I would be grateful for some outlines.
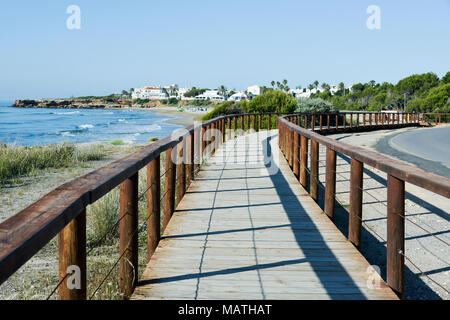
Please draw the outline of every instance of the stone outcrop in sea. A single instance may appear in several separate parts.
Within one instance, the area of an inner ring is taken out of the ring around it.
[[[72,109],[95,109],[114,108],[118,108],[131,107],[130,102],[125,100],[111,99],[40,99],[38,100],[16,100],[12,107],[27,108],[49,108]]]

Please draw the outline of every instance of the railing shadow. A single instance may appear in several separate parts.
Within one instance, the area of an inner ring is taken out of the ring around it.
[[[343,275],[341,280],[346,282],[349,290],[353,295],[353,299],[367,299],[365,295],[359,287],[338,260],[331,249],[328,247],[327,243],[320,233],[320,231],[316,227],[317,235],[316,242],[322,246],[322,250],[326,250],[326,255],[334,258],[333,264],[335,272],[339,272]],[[292,230],[295,236],[296,241],[300,249],[304,252],[306,259],[310,264],[317,276],[321,284],[331,299],[342,299],[343,295],[342,293],[335,292],[333,287],[329,281],[323,277],[322,265],[316,261],[304,244],[305,240],[301,238],[300,233]],[[280,199],[288,197],[292,198],[296,194],[288,187],[285,186],[290,186],[280,169],[276,174],[270,176],[274,184],[279,187],[276,190]],[[302,205],[298,200],[295,208],[291,206],[287,206],[281,201],[288,218],[290,219],[291,223],[299,216],[299,212],[304,210]],[[271,144],[273,137],[268,137],[263,143],[268,149],[265,153],[268,157],[268,161],[266,161],[266,167],[273,166],[274,162]],[[314,223],[307,214],[301,216],[308,222],[312,224]],[[280,186],[284,190],[281,193]]]
[[[376,237],[363,225],[361,239],[362,241],[361,252],[370,264],[379,266],[382,278],[386,280],[386,263],[387,259],[385,243]],[[404,270],[405,292],[405,299],[410,299],[441,300],[442,298],[438,295],[420,278],[406,265]],[[348,211],[336,201],[335,218],[334,223],[347,238],[348,234],[349,220]],[[448,220],[442,214],[448,216],[447,213],[436,207],[409,193],[405,192],[405,199],[408,199],[418,204],[425,203],[435,208],[440,216]],[[364,173],[382,185],[387,188],[387,180],[367,169],[364,169]],[[320,182],[319,194],[320,198],[324,198],[325,186]],[[338,153],[338,157],[350,164],[350,159],[344,155]],[[385,220],[387,224],[387,217],[373,219],[365,220],[365,222],[379,220]],[[432,270],[428,272],[434,273]],[[409,238],[405,238],[407,241]]]

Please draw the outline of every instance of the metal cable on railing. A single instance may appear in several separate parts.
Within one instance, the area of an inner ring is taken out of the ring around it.
[[[92,300],[95,295],[111,274],[112,272],[118,264],[129,248],[133,239],[137,233],[140,233],[146,225],[148,221],[153,215],[153,213],[149,215],[148,215],[144,222],[134,230],[130,237],[130,239],[127,245],[124,249],[122,253],[119,257],[115,262],[112,267],[108,272],[106,276],[105,276],[89,298],[89,300]],[[162,201],[166,195],[170,190],[167,190],[162,196],[159,201]],[[137,277],[136,273],[133,277]],[[136,272],[135,269],[134,272]]]
[[[407,221],[411,223],[427,233],[438,240],[450,247],[450,243],[437,236],[432,232],[424,228],[415,222],[411,220],[406,216],[405,215],[397,214]],[[361,188],[357,186],[360,190],[374,199],[374,200],[383,205],[387,208],[387,204],[383,201],[374,196],[374,195],[363,188]],[[335,173],[341,177],[341,178],[346,179],[343,175],[336,171],[332,172]],[[327,163],[323,160],[319,160],[319,162],[325,163],[325,167]],[[375,208],[376,211],[380,213],[384,216],[385,215]],[[320,186],[321,182],[314,177],[317,181]],[[374,171],[370,170],[371,172],[375,173]]]
[[[448,294],[450,293],[446,288],[433,279],[427,274],[419,267],[403,252],[399,251],[399,254],[403,255],[420,273],[423,277],[424,276],[443,290]],[[400,216],[406,221],[410,222],[424,231],[437,239],[448,246],[450,246],[450,244],[436,235],[412,221],[404,215],[398,214]],[[376,235],[379,239],[385,243],[388,241],[385,239],[376,231],[363,220],[360,216],[356,215],[356,216],[366,228]],[[366,190],[357,186],[360,190],[370,196],[379,203],[383,204],[387,209],[387,205],[382,201]],[[306,171],[309,173],[310,177],[312,176],[319,186],[323,187],[322,183],[315,175],[311,175],[311,171],[310,168],[306,167]],[[333,170],[332,172],[336,174],[347,181],[347,177],[343,176],[340,172]],[[343,209],[345,206],[336,196],[335,200]],[[385,218],[385,214],[380,211],[375,207],[375,211],[379,213],[381,217]],[[319,163],[325,164],[326,168],[326,161],[318,159]],[[312,154],[308,152],[310,159]],[[296,160],[300,163],[302,162],[299,159]],[[320,176],[320,174],[317,175]]]
[[[88,248],[90,249],[86,252],[86,256],[88,256],[105,241],[108,236],[117,228],[120,223],[129,213],[127,212],[121,216],[112,226],[109,230],[102,235],[103,236]],[[66,280],[69,275],[67,272],[66,275],[61,279],[48,296],[45,300],[49,300],[55,293],[64,281]],[[138,204],[144,198],[147,193],[155,184],[154,181],[138,196]],[[113,267],[105,278],[109,277],[110,274],[117,264],[116,262]],[[165,176],[170,169],[168,169],[159,177],[161,178]],[[167,190],[160,200],[161,202],[167,193]],[[150,215],[146,218],[145,223],[146,223],[152,215]],[[123,257],[123,253],[119,259],[119,261]],[[101,286],[104,281],[102,281]]]

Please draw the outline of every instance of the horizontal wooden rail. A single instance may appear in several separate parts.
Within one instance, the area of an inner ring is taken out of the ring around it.
[[[330,123],[332,116],[326,115],[326,130],[322,125],[322,116],[319,125],[322,129],[314,132],[314,123],[318,116],[312,118],[313,125],[308,126],[308,115],[295,115],[278,118],[280,148],[288,161],[290,160],[289,154],[290,150],[299,150],[297,145],[300,140],[300,174],[296,174],[298,169],[294,165],[294,174],[299,177],[299,181],[306,189],[307,177],[308,149],[308,141],[311,140],[310,167],[310,194],[317,202],[317,168],[319,144],[325,146],[327,151],[326,160],[326,175],[324,211],[330,219],[334,219],[334,212],[336,188],[336,152],[351,157],[349,227],[348,234],[349,240],[360,250],[361,245],[363,190],[363,166],[368,165],[386,173],[388,177],[387,182],[387,283],[401,298],[404,293],[404,244],[405,240],[404,223],[405,181],[450,199],[450,179],[423,170],[372,151],[345,143],[325,136],[331,129]],[[344,114],[341,126],[336,125],[333,131],[359,130],[367,126],[373,127],[373,122],[377,127],[418,125],[423,117],[416,114],[388,114],[384,113],[356,116],[356,123],[353,122],[354,113],[350,113],[350,121],[347,127],[348,114]],[[297,137],[293,140],[294,146],[290,146],[292,133]],[[299,159],[296,154],[294,160]]]

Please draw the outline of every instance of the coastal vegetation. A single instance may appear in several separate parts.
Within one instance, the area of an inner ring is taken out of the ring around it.
[[[320,98],[329,102],[336,107],[341,110],[379,111],[388,109],[397,110],[404,110],[408,112],[438,112],[445,113],[450,112],[450,71],[441,79],[435,74],[430,72],[422,74],[414,74],[401,80],[395,85],[387,82],[377,83],[373,80],[366,83],[357,83],[347,90],[342,82],[337,92],[332,94],[330,90],[330,86],[325,83],[322,86],[322,91],[311,95],[311,98]],[[309,88],[318,88],[318,80],[314,84],[310,84]]]
[[[312,103],[307,99],[298,100],[286,93],[280,90],[269,89],[264,93],[256,97],[250,101],[231,102],[229,101],[222,103],[206,114],[201,120],[207,120],[224,115],[248,113],[284,113],[301,112],[300,109],[306,107],[310,110],[314,110],[315,107],[320,106],[324,112],[332,112],[336,109],[331,104],[321,99],[314,99]]]
[[[11,145],[0,144],[0,186],[8,184],[13,184],[23,177],[32,176],[42,169],[67,167],[89,161],[98,160],[102,158],[106,153],[105,148],[100,144],[82,146],[78,146],[66,143],[60,143],[60,144],[41,146],[26,147]]]

